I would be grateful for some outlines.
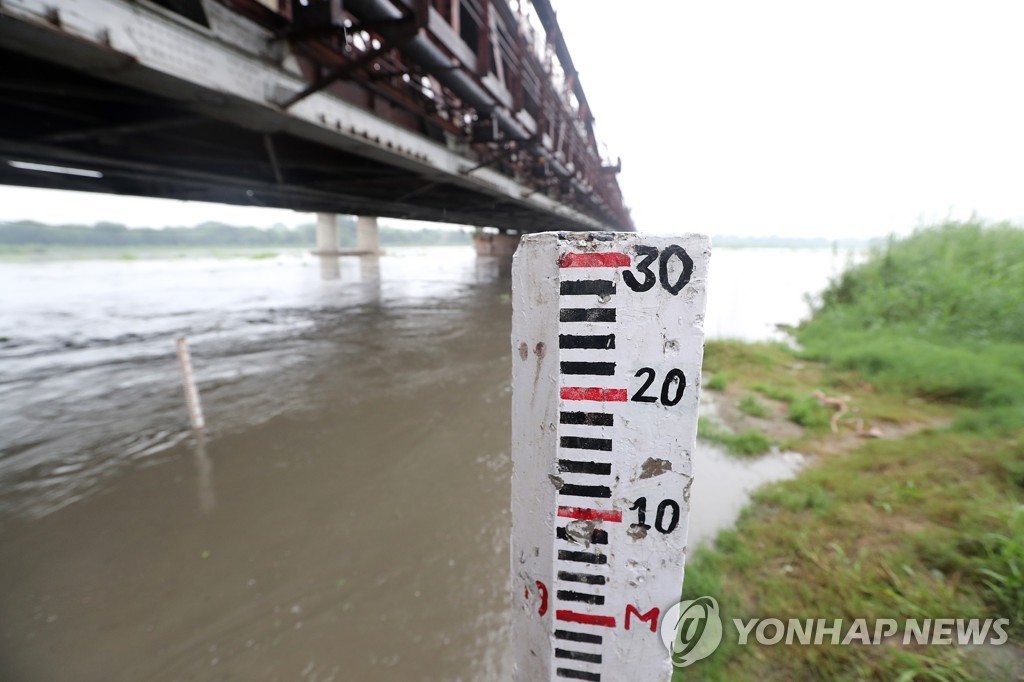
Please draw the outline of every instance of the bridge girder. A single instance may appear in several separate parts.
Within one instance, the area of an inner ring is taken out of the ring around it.
[[[568,180],[524,174],[517,164],[539,140],[498,140],[474,144],[456,133],[490,117],[473,110],[476,121],[451,121],[427,125],[393,96],[375,95],[368,104],[351,95],[369,72],[402,64],[402,56],[385,57],[385,34],[368,42],[364,56],[350,56],[348,63],[359,61],[360,80],[322,83],[331,71],[311,61],[302,45],[325,45],[318,38],[281,37],[292,25],[278,13],[256,20],[253,0],[232,0],[229,6],[207,0],[195,0],[207,25],[152,3],[117,0],[7,0],[0,9],[0,94],[5,106],[5,125],[0,128],[0,183],[289,208],[304,211],[355,213],[493,226],[524,231],[552,229],[633,229],[627,214],[608,203],[607,173],[600,173],[601,190],[578,191],[579,172]],[[77,174],[53,173],[43,165],[87,172]],[[437,95],[453,96],[447,89],[438,88]]]

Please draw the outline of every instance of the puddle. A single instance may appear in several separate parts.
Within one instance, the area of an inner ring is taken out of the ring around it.
[[[689,531],[689,546],[693,548],[706,545],[712,541],[720,530],[734,525],[753,491],[767,483],[793,478],[808,461],[808,457],[794,452],[769,453],[755,458],[742,458],[728,453],[715,444],[699,441],[693,463],[694,479],[690,501],[691,507]]]

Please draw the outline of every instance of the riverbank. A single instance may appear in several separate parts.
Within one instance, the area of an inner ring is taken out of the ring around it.
[[[714,547],[696,552],[687,565],[684,593],[688,599],[710,594],[719,600],[724,627],[723,645],[708,659],[697,664],[702,679],[874,679],[925,680],[1019,679],[1024,669],[1024,515],[1024,419],[1017,387],[1024,378],[1024,346],[1020,329],[1024,236],[1019,230],[958,225],[925,232],[876,252],[865,265],[852,269],[827,290],[813,319],[795,332],[803,351],[779,345],[708,342],[704,378],[714,407],[702,426],[703,434],[741,451],[755,452],[774,443],[816,456],[816,462],[794,479],[760,489],[734,529],[720,533]],[[877,645],[739,645],[733,618],[866,619],[872,632],[876,618],[1009,618],[1010,641],[1004,646],[904,646],[898,639]]]

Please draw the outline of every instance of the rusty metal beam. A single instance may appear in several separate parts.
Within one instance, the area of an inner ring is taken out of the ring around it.
[[[370,63],[383,53],[389,50],[389,47],[382,45],[381,47],[364,53],[355,59],[344,65],[333,69],[321,77],[317,78],[304,89],[279,104],[282,109],[286,110],[313,94],[317,93],[333,83],[348,76],[356,70]]]

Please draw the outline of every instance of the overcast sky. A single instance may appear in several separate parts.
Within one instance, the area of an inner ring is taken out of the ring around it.
[[[598,135],[624,163],[620,181],[639,228],[648,232],[699,231],[717,234],[845,237],[904,232],[919,224],[976,213],[988,219],[1024,221],[1024,39],[1024,2],[826,2],[691,0],[553,0],[597,121]],[[116,221],[136,225],[191,224],[211,220],[266,226],[307,222],[311,216],[283,211],[0,187],[0,220],[29,218],[50,222]]]
[[[977,213],[992,219],[1024,219],[1024,39],[1024,2],[869,1],[851,2],[734,0],[613,2],[609,0],[555,0],[559,18],[598,121],[598,132],[624,164],[621,183],[640,230],[682,229],[722,234],[842,237],[904,231],[920,223]]]

